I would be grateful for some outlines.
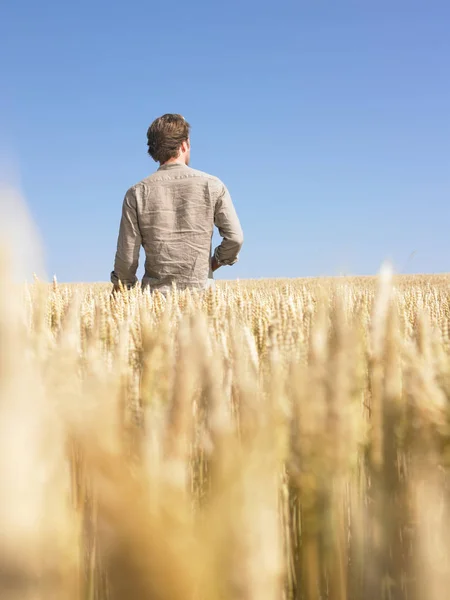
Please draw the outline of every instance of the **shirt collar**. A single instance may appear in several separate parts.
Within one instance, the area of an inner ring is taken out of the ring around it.
[[[158,171],[163,170],[169,170],[175,168],[185,168],[188,166],[184,163],[180,162],[172,162],[174,163],[170,163],[162,165],[158,168]]]

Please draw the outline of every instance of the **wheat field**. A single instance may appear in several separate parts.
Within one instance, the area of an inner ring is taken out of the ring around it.
[[[173,292],[168,298],[136,289],[112,296],[108,285],[8,284],[8,261],[3,258],[0,271],[0,599],[138,600],[381,600],[386,599],[443,600],[450,586],[450,405],[450,276],[393,277],[387,268],[376,278],[349,278],[221,283],[215,293]]]

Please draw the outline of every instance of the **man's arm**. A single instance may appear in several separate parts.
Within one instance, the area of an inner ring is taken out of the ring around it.
[[[212,270],[214,271],[224,265],[232,265],[237,262],[239,253],[243,244],[243,234],[241,226],[229,193],[226,187],[222,184],[215,207],[214,222],[218,229],[220,234],[223,239],[220,245],[215,249],[212,261]]]
[[[139,254],[142,241],[139,226],[137,213],[136,194],[133,188],[127,192],[124,200],[116,253],[114,266],[114,270],[111,274],[111,281],[114,285],[114,290],[119,289],[119,281],[126,287],[132,287],[137,282],[136,273],[139,261]]]

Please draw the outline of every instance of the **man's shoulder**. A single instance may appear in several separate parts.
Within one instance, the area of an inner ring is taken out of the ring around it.
[[[203,178],[219,185],[223,185],[221,180],[217,177],[213,175],[203,171],[191,168],[192,167],[187,167],[186,172],[187,176]]]
[[[195,178],[199,178],[211,181],[223,186],[223,182],[217,177],[209,173],[186,166],[181,170],[176,170],[176,172],[170,171],[162,171],[158,170],[148,176],[131,187],[130,190],[136,189],[149,184],[172,179]]]
[[[157,179],[153,176],[157,174],[154,173],[141,180],[133,185],[127,190],[126,195],[127,196],[131,195],[132,196],[138,197],[147,190],[151,187],[152,183],[156,183]]]
[[[155,179],[154,176],[158,173],[153,173],[133,185],[129,188],[128,192],[134,192],[138,191],[143,188],[144,188],[149,184]]]
[[[129,188],[127,194],[139,195],[141,193],[147,190],[153,185],[155,185],[175,179],[188,179],[190,178],[202,180],[209,183],[218,189],[224,187],[223,182],[217,177],[206,172],[189,167],[185,167],[180,171],[175,172],[162,171],[158,170],[146,177]]]

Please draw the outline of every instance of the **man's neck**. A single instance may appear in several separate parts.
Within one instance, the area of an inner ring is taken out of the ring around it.
[[[171,165],[178,164],[186,166],[186,164],[184,160],[180,158],[169,159],[168,161],[167,161],[163,163],[160,163],[160,166],[167,166]]]

